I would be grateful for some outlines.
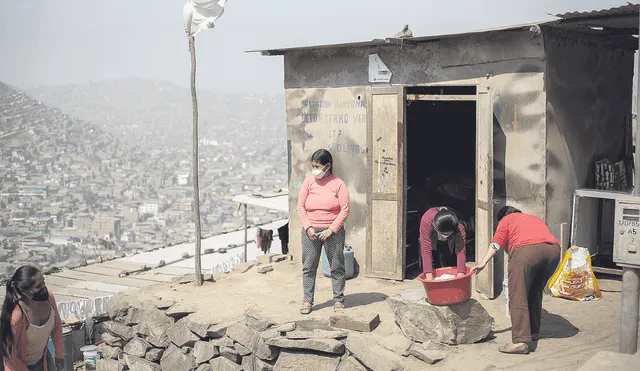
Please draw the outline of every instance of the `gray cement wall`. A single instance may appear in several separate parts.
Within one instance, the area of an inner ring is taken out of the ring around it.
[[[546,188],[547,208],[547,222],[552,225],[570,222],[573,191],[578,188],[595,188],[594,161],[604,157],[614,161],[620,161],[624,144],[625,121],[631,113],[634,52],[601,44],[597,38],[566,33],[552,29],[543,29],[546,66],[545,86],[547,97],[546,117],[547,125],[547,184]]]

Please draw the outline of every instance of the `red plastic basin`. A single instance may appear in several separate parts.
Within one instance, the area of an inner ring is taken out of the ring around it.
[[[471,269],[467,266],[466,274],[462,277],[445,280],[440,280],[426,281],[424,272],[417,278],[422,282],[425,290],[427,301],[433,305],[450,305],[464,302],[470,299],[472,283],[471,282],[472,276]],[[434,273],[434,278],[446,274],[457,275],[457,267],[437,268]]]

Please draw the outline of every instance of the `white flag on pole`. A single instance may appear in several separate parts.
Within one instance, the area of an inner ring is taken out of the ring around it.
[[[195,2],[194,0],[186,0],[183,10],[185,29],[186,32],[189,37],[196,36],[201,30],[214,28],[215,21],[222,16],[227,0],[211,0],[199,2]]]

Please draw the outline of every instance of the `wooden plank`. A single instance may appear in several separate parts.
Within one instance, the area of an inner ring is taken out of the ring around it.
[[[158,272],[151,272],[147,271],[147,272],[139,274],[135,274],[126,277],[133,278],[161,283],[170,281],[176,277],[177,276],[173,275],[162,274]]]
[[[103,266],[114,269],[118,269],[122,271],[133,271],[145,268],[145,264],[131,262],[127,261],[123,261],[122,259],[114,259],[116,260],[107,261],[95,265]]]
[[[77,280],[81,280],[94,281],[100,283],[113,283],[125,286],[133,287],[138,288],[143,288],[148,286],[154,282],[146,280],[135,279],[128,277],[121,278],[117,278],[88,273],[78,271],[68,270],[70,271],[65,271],[54,274],[54,276],[68,278]]]
[[[368,97],[367,116],[367,139],[370,185],[367,200],[372,210],[367,216],[366,275],[372,277],[400,280],[404,278],[405,253],[404,232],[404,196],[405,192],[404,151],[404,90],[401,86],[390,88],[372,88],[371,93]]]
[[[93,265],[75,268],[72,270],[76,271],[89,273],[93,273],[117,278],[123,271],[118,269],[101,266],[97,264]]]
[[[441,95],[419,94],[407,94],[407,100],[412,101],[476,101],[476,95]]]
[[[66,287],[71,289],[96,290],[109,293],[118,293],[132,289],[128,286],[105,283],[91,281],[72,279],[54,276],[50,275],[45,275],[45,281],[47,285],[51,284],[55,285],[59,287]]]
[[[55,294],[56,298],[61,294],[72,297],[81,298],[94,298],[107,296],[111,296],[115,295],[115,293],[99,291],[97,290],[91,290],[75,288],[62,287],[48,283],[47,285],[48,289]]]
[[[166,267],[158,268],[151,271],[152,272],[158,272],[162,274],[170,275],[175,276],[181,276],[189,274],[194,274],[195,272],[195,268],[189,268],[174,266],[168,266]]]
[[[489,89],[483,86],[477,86],[477,93],[476,142],[476,238],[476,261],[483,259],[487,252],[493,233],[493,115],[493,111]],[[492,259],[483,271],[475,276],[476,290],[490,298],[495,298],[495,272],[494,259]]]

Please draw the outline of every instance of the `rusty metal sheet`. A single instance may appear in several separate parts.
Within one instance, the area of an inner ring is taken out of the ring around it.
[[[572,19],[593,18],[604,17],[634,15],[638,16],[640,6],[637,4],[631,4],[622,6],[606,9],[578,12],[577,11],[564,13],[554,15],[557,17],[565,19]]]
[[[143,288],[155,283],[154,281],[145,280],[129,278],[130,277],[122,278],[117,278],[101,275],[71,270],[65,271],[54,274],[51,276],[60,277],[74,279],[80,281],[92,281],[100,283],[115,283],[121,285],[137,288]]]

